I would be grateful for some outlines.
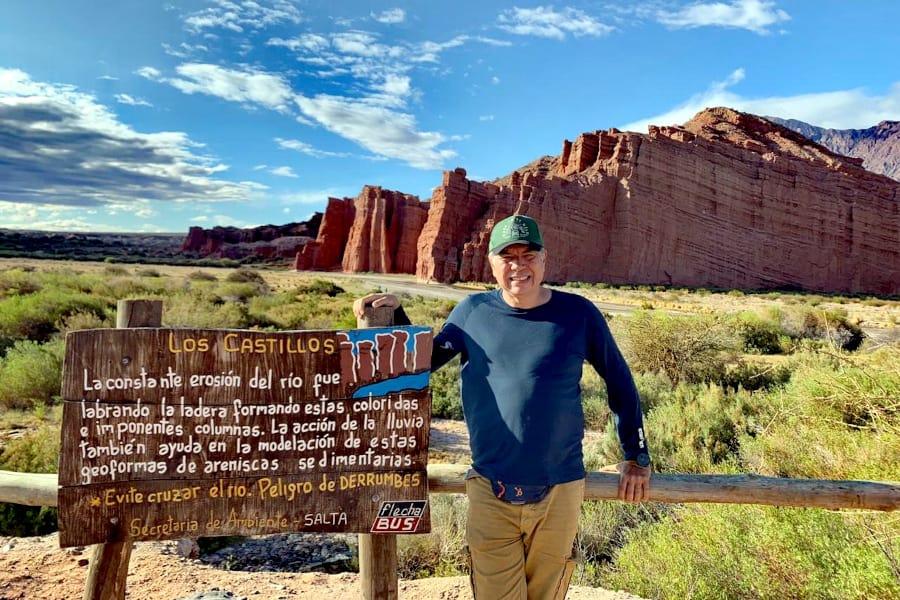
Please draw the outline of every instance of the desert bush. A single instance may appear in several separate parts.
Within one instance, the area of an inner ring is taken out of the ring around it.
[[[0,535],[5,536],[25,537],[46,535],[57,530],[57,509],[53,507],[33,507],[16,504],[0,503]]]
[[[8,296],[19,295],[27,295],[39,291],[42,287],[37,275],[32,271],[19,268],[0,271],[0,298]]]
[[[187,278],[192,281],[204,281],[213,282],[218,281],[217,276],[211,273],[204,271],[196,270],[198,271],[193,271],[188,274]]]
[[[139,277],[150,278],[160,278],[162,275],[157,269],[144,267],[135,269],[135,275]]]
[[[345,293],[345,290],[333,282],[319,279],[314,279],[313,281],[297,288],[296,293],[299,294],[310,294],[330,297],[334,297],[339,295]]]
[[[120,265],[109,265],[104,267],[103,272],[104,276],[115,277],[124,277],[129,275],[128,270],[124,267]]]
[[[861,346],[865,336],[858,324],[850,322],[843,308],[839,311],[831,311],[804,306],[800,306],[781,311],[779,315],[782,328],[793,340],[800,340],[805,339],[826,341],[836,348],[848,351],[855,351]]]
[[[460,575],[466,573],[465,532],[468,501],[465,496],[459,495],[442,494],[431,496],[429,500],[432,525],[432,533],[420,535],[398,535],[398,573],[401,578],[413,578]]]
[[[733,472],[739,457],[740,439],[755,436],[761,427],[760,420],[763,414],[760,402],[754,395],[744,391],[733,392],[714,384],[681,384],[646,416],[645,427],[649,434],[654,466],[660,472],[698,473],[707,472]],[[617,450],[608,441],[606,445],[607,456]],[[610,426],[607,437],[614,441],[614,433]]]
[[[196,297],[182,294],[164,299],[163,325],[167,327],[185,327],[208,328],[239,329],[247,327],[248,317],[246,306],[238,303],[217,303],[206,301],[198,301]]]
[[[778,321],[771,318],[767,318],[755,312],[749,311],[742,311],[735,316],[734,326],[742,342],[743,351],[752,354],[779,354],[785,352],[785,340],[788,336]]]
[[[582,504],[576,543],[578,553],[583,563],[583,572],[577,576],[577,584],[582,585],[599,586],[604,567],[613,559],[618,549],[626,544],[628,531],[642,524],[657,522],[672,510],[669,506],[657,503],[647,503],[633,504],[609,501],[586,501]]]
[[[246,267],[241,267],[230,272],[226,277],[225,281],[233,283],[247,283],[254,284],[261,290],[269,291],[269,287],[268,284],[262,275],[257,270]]]
[[[586,363],[580,384],[582,403],[586,429],[602,431],[610,417],[610,411],[608,403],[607,389],[604,380]]]
[[[840,513],[811,509],[791,509],[755,506],[709,505],[682,508],[658,524],[644,524],[631,531],[628,542],[617,554],[614,565],[606,570],[601,580],[603,586],[612,589],[626,589],[643,597],[667,600],[743,599],[788,598],[803,600],[843,600],[847,598],[890,599],[900,596],[900,585],[883,553],[861,530]]]
[[[786,383],[790,378],[792,371],[791,366],[784,364],[773,364],[756,361],[739,360],[728,367],[721,382],[721,384],[735,391],[740,389],[748,391],[769,390]]]
[[[456,357],[440,369],[432,373],[430,379],[430,387],[432,398],[432,417],[443,418],[460,420],[464,417],[461,398],[459,378],[460,374],[460,358]]]
[[[769,475],[826,479],[900,480],[900,387],[900,348],[884,348],[875,353],[852,357],[819,353],[803,355],[784,391],[760,397],[766,401],[758,420],[761,426],[757,434],[740,441],[742,462],[749,470]]]
[[[81,293],[55,289],[46,289],[39,292],[22,296],[12,296],[0,301],[0,335],[6,335],[18,339],[28,339],[40,342],[47,341],[51,335],[57,332],[58,323],[71,314],[91,312],[102,318],[110,307],[110,300]]]
[[[215,291],[223,303],[247,303],[253,298],[261,294],[259,286],[255,283],[243,282],[226,282],[218,285]]]
[[[43,344],[28,340],[15,343],[0,360],[0,406],[8,408],[31,408],[37,403],[51,404],[60,395],[64,345],[62,341],[56,341]]]
[[[682,381],[689,383],[722,380],[728,358],[726,353],[736,348],[736,341],[723,319],[715,315],[701,315],[689,317],[681,317],[659,312],[638,311],[626,322],[627,335],[622,344],[632,370],[651,373],[662,372],[676,385]]]
[[[60,445],[60,434],[59,417],[55,417],[52,421],[47,421],[19,436],[8,440],[0,455],[0,469],[19,472],[36,473],[56,473],[58,464]]]
[[[57,326],[57,329],[64,334],[73,331],[114,327],[115,323],[108,318],[102,318],[91,312],[78,312],[63,318]]]

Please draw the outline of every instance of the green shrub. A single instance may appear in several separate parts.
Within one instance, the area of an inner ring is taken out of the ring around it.
[[[121,277],[128,276],[129,274],[128,270],[124,267],[120,265],[111,265],[104,267],[103,272],[105,276]]]
[[[782,312],[780,316],[782,328],[792,338],[796,340],[806,339],[827,341],[835,347],[843,350],[852,351],[859,349],[865,337],[864,333],[858,325],[849,321],[844,310],[836,311],[830,311],[803,306]]]
[[[462,420],[464,415],[461,401],[459,380],[460,372],[460,358],[456,357],[440,369],[432,373],[430,379],[430,387],[432,398],[432,417]]]
[[[319,279],[315,279],[308,284],[298,287],[296,291],[297,294],[311,294],[332,297],[345,293],[345,290],[333,282]]]
[[[62,319],[56,328],[63,334],[73,331],[114,327],[115,323],[106,318],[102,318],[91,312],[78,312]]]
[[[441,494],[429,496],[432,525],[432,533],[419,535],[398,535],[398,573],[401,578],[415,578],[460,575],[466,573],[465,532],[468,501],[464,495]]]
[[[749,470],[767,475],[824,479],[900,480],[900,410],[896,407],[900,394],[900,374],[896,366],[900,361],[900,348],[884,348],[875,353],[852,358],[817,354],[803,355],[789,382],[781,393],[760,397],[766,401],[759,416],[760,429],[756,434],[740,441],[742,461]]]
[[[269,288],[267,283],[263,276],[256,270],[251,268],[241,267],[231,272],[226,276],[225,281],[233,283],[249,283],[257,285],[261,289],[269,290]]]
[[[136,268],[135,271],[135,275],[139,277],[152,278],[161,278],[161,273],[157,269],[149,268]]]
[[[30,429],[23,435],[8,439],[0,455],[0,469],[18,472],[31,473],[53,473],[57,472],[60,447],[60,427],[58,422],[44,422],[36,428]]]
[[[37,403],[52,404],[60,394],[64,344],[60,340],[43,344],[31,341],[20,341],[15,343],[0,360],[0,406],[8,408],[31,408]]]
[[[585,501],[582,505],[576,542],[577,548],[584,565],[584,570],[579,585],[599,586],[602,575],[602,568],[612,560],[619,548],[625,545],[629,531],[642,524],[657,522],[672,509],[665,505],[656,503],[646,503],[634,504],[611,501]]]
[[[627,322],[627,336],[622,346],[633,370],[652,373],[662,372],[676,385],[682,381],[689,383],[712,381],[719,381],[724,374],[728,351],[735,350],[736,342],[722,318],[714,315],[703,315],[688,317],[681,317],[659,312],[638,311]]]
[[[10,296],[32,294],[40,290],[42,286],[37,275],[30,270],[18,268],[0,271],[0,298]]]
[[[205,271],[201,271],[193,271],[188,274],[187,278],[192,281],[205,281],[214,282],[218,280],[217,276],[211,273]]]
[[[791,366],[770,364],[761,362],[740,360],[728,368],[721,383],[735,391],[740,389],[748,391],[765,390],[770,390],[778,386],[784,385],[791,377]]]
[[[730,472],[734,470],[739,458],[740,439],[754,436],[761,428],[760,419],[764,413],[757,398],[745,391],[731,392],[717,385],[703,384],[679,384],[667,398],[650,412],[645,420],[645,427],[648,432],[655,468],[661,472],[700,473],[705,472]],[[614,436],[610,427],[609,438]]]
[[[33,507],[16,504],[0,503],[0,535],[5,536],[23,537],[32,536],[42,536],[52,533],[57,530],[57,509],[53,507]]]
[[[779,354],[783,352],[782,338],[786,335],[779,322],[765,318],[754,312],[745,311],[738,314],[736,318],[735,326],[741,339],[744,352],[755,354]]]
[[[646,524],[635,529],[602,579],[602,586],[612,589],[626,589],[639,596],[663,600],[750,599],[844,600],[848,598],[889,599],[900,597],[900,584],[884,554],[861,530],[841,514],[813,509],[787,509],[771,507],[713,505],[683,508],[659,524]]]
[[[110,300],[77,292],[55,289],[46,289],[36,293],[20,296],[13,296],[0,301],[0,335],[5,335],[19,339],[28,339],[40,342],[48,340],[50,336],[58,331],[58,324],[70,315],[77,313],[93,313],[102,319],[111,304]]]
[[[246,328],[248,323],[248,314],[246,305],[235,303],[217,303],[199,300],[195,297],[183,294],[164,299],[163,325],[167,327],[184,327],[207,328],[238,329]]]

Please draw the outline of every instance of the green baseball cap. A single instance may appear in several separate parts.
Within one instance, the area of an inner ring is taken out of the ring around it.
[[[516,244],[528,244],[533,250],[542,250],[544,245],[543,239],[536,221],[530,217],[523,215],[514,215],[497,222],[491,232],[489,243],[489,254],[498,254],[508,246]]]

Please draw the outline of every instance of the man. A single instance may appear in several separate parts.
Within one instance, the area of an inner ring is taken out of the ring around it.
[[[627,461],[620,466],[619,499],[632,502],[649,500],[650,460],[643,430],[640,402],[631,375],[599,310],[584,297],[543,287],[547,255],[537,223],[529,216],[515,215],[499,221],[491,231],[488,262],[500,289],[471,295],[455,307],[433,342],[432,371],[440,367],[457,354],[461,354],[461,391],[464,414],[469,432],[473,463],[465,484],[469,500],[467,539],[472,561],[472,584],[476,600],[547,600],[564,598],[575,564],[572,551],[584,495],[585,473],[582,451],[584,424],[580,390],[583,363],[586,359],[606,381],[610,406],[616,417],[617,431]],[[366,305],[401,308],[396,296],[374,293],[354,302],[354,312],[361,317]],[[408,320],[400,309],[395,320]]]

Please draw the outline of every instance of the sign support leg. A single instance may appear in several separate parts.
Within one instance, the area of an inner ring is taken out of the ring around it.
[[[124,539],[94,546],[86,583],[83,600],[124,600],[127,575],[133,541],[124,535]],[[120,300],[117,305],[117,328],[146,327],[161,327],[163,303],[159,300]],[[115,532],[121,536],[122,524],[117,524]]]
[[[393,534],[359,534],[359,554],[361,597],[365,600],[398,600],[398,567],[397,536]],[[357,325],[362,328],[389,326],[393,324],[393,309],[384,307],[374,308],[366,306],[365,316],[359,319]]]

